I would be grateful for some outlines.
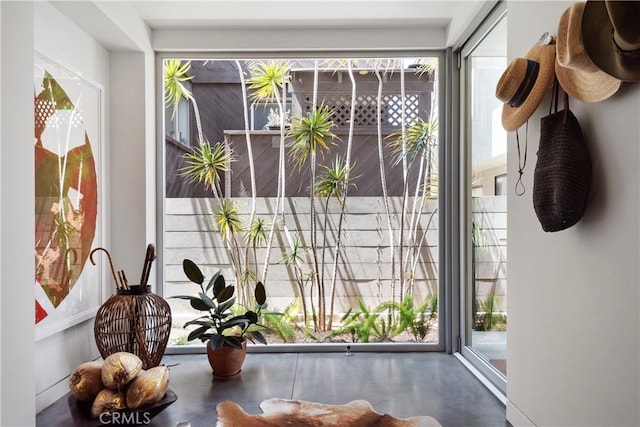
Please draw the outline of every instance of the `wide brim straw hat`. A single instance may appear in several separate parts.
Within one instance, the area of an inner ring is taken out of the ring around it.
[[[516,58],[509,64],[497,83],[496,90],[496,97],[504,103],[502,114],[502,124],[505,130],[514,131],[524,124],[536,110],[553,81],[555,73],[554,68],[556,49],[555,44],[535,44],[524,57]]]
[[[582,34],[585,50],[595,65],[604,72],[623,81],[640,81],[640,1],[587,1],[584,10],[582,22]]]
[[[600,70],[586,53],[582,39],[582,20],[586,2],[577,2],[564,11],[559,22],[556,43],[557,50],[555,68],[556,75],[560,84],[564,91],[574,98],[586,102],[597,102],[608,98],[618,90],[621,84],[620,80]]]

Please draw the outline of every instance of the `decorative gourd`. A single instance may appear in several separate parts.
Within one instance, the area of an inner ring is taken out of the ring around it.
[[[85,362],[77,367],[70,376],[69,381],[69,387],[71,392],[76,399],[82,401],[93,401],[100,391],[105,388],[101,378],[101,374],[103,363],[103,361],[99,361]]]
[[[107,388],[112,389],[119,389],[133,380],[142,370],[142,363],[141,359],[132,353],[124,352],[117,352],[107,357],[104,361],[101,373],[102,381]]]
[[[103,413],[110,413],[116,410],[126,409],[125,397],[123,393],[114,390],[104,389],[98,393],[92,405],[91,412],[91,416],[94,418],[98,418]]]
[[[167,389],[169,381],[169,369],[165,366],[159,366],[140,372],[136,378],[129,384],[126,394],[126,401],[128,409],[136,409],[141,406],[146,404],[153,403],[163,398]]]

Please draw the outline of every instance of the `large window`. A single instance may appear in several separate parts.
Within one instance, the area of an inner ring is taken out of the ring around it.
[[[185,257],[199,264],[207,276],[221,269],[227,281],[235,283],[240,304],[251,306],[250,290],[258,279],[265,284],[269,308],[285,315],[264,317],[261,321],[272,327],[269,343],[285,343],[334,345],[377,343],[397,345],[414,344],[440,349],[439,306],[440,282],[439,157],[439,56],[417,57],[329,59],[262,59],[258,60],[165,58],[164,65],[180,60],[190,90],[180,102],[191,104],[186,148],[178,148],[168,133],[165,143],[164,296],[197,293],[197,287],[190,285],[181,268]],[[216,177],[213,188],[189,173],[187,158],[203,154],[203,140],[221,157],[210,170]],[[187,301],[169,298],[174,319],[172,345],[200,344],[187,342],[183,323],[195,316]],[[176,121],[165,113],[164,124]],[[224,218],[237,220],[232,227]]]

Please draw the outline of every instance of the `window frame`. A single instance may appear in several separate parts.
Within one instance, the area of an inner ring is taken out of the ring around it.
[[[450,76],[447,50],[430,50],[357,51],[299,52],[229,52],[213,51],[204,53],[200,52],[156,52],[155,58],[156,70],[156,92],[157,100],[164,100],[162,84],[163,78],[163,60],[168,59],[178,59],[193,60],[218,59],[230,60],[239,59],[264,59],[281,57],[292,58],[329,58],[430,57],[438,58],[438,84],[435,89],[437,98],[436,103],[439,115],[439,132],[438,156],[440,168],[438,207],[438,212],[445,212],[445,206],[451,205],[450,197],[447,193],[450,166],[444,162],[451,160],[444,148],[451,146],[451,133],[447,129],[450,125],[450,104],[446,102],[447,91],[450,84]],[[445,228],[449,224],[446,215],[438,215],[439,250],[438,277],[439,316],[438,343],[348,343],[359,351],[381,352],[390,351],[420,351],[451,352],[451,295],[450,291],[452,280],[444,258],[449,259],[450,250],[444,246],[449,240],[450,233]],[[157,293],[164,297],[165,261],[165,168],[164,134],[165,124],[163,118],[164,102],[156,101],[156,110],[156,147],[158,155],[156,157],[156,207],[157,274]],[[327,352],[344,351],[345,343],[319,343],[317,344],[270,344],[266,346],[250,346],[249,352]],[[202,353],[206,351],[206,346],[174,346],[168,345],[166,354]]]

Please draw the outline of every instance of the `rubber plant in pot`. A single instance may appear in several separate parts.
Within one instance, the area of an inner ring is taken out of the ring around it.
[[[260,281],[256,284],[254,294],[257,305],[257,312],[248,309],[244,314],[234,314],[232,310],[236,304],[235,289],[234,285],[227,285],[221,271],[216,272],[205,286],[205,277],[200,268],[192,261],[188,259],[183,259],[183,270],[188,279],[201,287],[198,296],[181,295],[173,297],[189,300],[191,307],[205,314],[185,323],[184,328],[194,325],[198,327],[191,331],[187,337],[188,341],[199,339],[207,344],[207,355],[213,371],[214,380],[229,380],[239,376],[246,356],[246,348],[247,340],[267,344],[266,339],[256,327],[266,328],[258,323],[259,315],[262,309],[266,307],[266,294],[264,285]]]

